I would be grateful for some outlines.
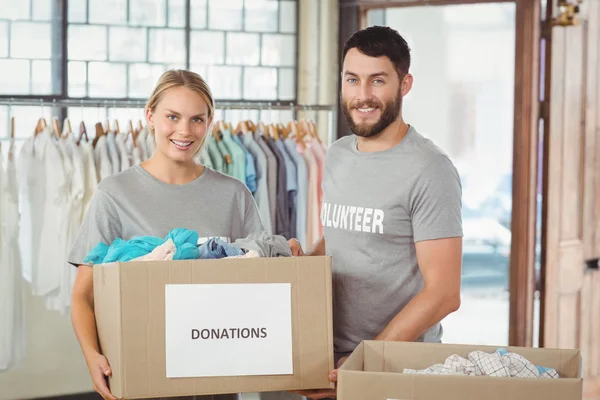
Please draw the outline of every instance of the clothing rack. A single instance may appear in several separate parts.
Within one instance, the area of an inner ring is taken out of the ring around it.
[[[106,98],[90,99],[52,99],[46,98],[42,99],[26,98],[0,98],[0,105],[11,106],[28,106],[55,107],[87,107],[110,108],[143,108],[146,103],[146,99],[110,99]],[[319,105],[297,104],[293,102],[286,103],[280,102],[261,102],[215,101],[215,108],[222,110],[273,110],[314,111],[334,111],[338,105]]]
[[[285,102],[277,101],[273,102],[257,101],[215,101],[215,109],[222,111],[230,110],[247,111],[292,111],[292,119],[298,119],[298,112],[312,112],[315,117],[319,111],[327,112],[326,124],[328,135],[327,141],[331,143],[335,137],[335,132],[337,124],[337,105],[299,104],[292,102]],[[32,97],[0,97],[0,106],[37,106],[41,108],[43,114],[45,109],[49,109],[71,107],[89,107],[109,109],[121,108],[140,109],[144,108],[146,104],[147,99],[124,99],[98,98],[90,99],[86,98],[80,99],[66,99],[47,97],[36,98]],[[9,138],[0,131],[0,141],[8,140]]]

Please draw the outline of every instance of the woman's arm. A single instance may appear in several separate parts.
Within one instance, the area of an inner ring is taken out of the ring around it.
[[[104,399],[109,400],[117,399],[111,394],[105,377],[112,375],[107,359],[100,352],[94,310],[93,279],[92,267],[84,265],[79,265],[77,274],[72,294],[71,309],[71,318],[75,333],[78,340],[91,375],[95,391],[99,393]]]

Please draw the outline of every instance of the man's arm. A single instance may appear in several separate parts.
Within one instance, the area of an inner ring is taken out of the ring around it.
[[[417,258],[424,281],[424,288],[392,320],[375,339],[389,341],[414,341],[431,327],[459,308],[460,304],[461,271],[462,259],[462,237],[428,240],[416,243]]]

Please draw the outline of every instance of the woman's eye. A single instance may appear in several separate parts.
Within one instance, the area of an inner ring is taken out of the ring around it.
[[[168,118],[169,119],[173,121],[174,121],[178,118],[177,117],[173,115],[169,115]]]
[[[200,123],[204,122],[203,121],[203,119],[201,118],[195,118],[194,117],[193,122]]]

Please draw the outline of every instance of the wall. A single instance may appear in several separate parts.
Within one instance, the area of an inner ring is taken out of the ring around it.
[[[0,373],[0,400],[9,400],[52,396],[82,392],[87,392],[92,390],[91,380],[68,316],[46,310],[43,298],[31,296],[31,287],[26,283],[23,288],[26,317],[26,356],[20,365],[15,368]]]

